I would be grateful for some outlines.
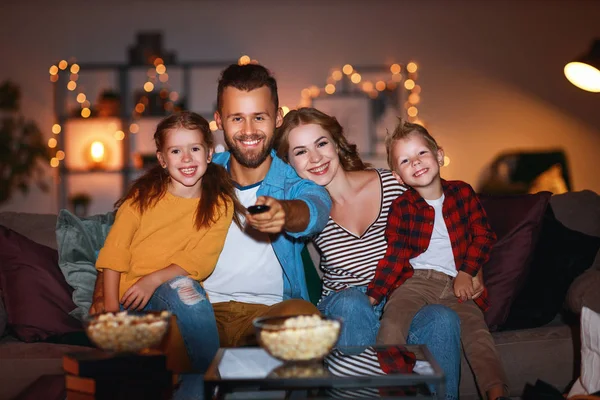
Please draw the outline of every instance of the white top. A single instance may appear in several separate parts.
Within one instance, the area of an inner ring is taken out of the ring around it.
[[[442,210],[445,197],[443,194],[440,198],[433,200],[424,199],[428,204],[434,208],[435,213],[433,230],[430,244],[425,252],[414,258],[410,259],[410,263],[414,269],[429,269],[437,271],[456,278],[457,272],[447,227],[444,220]]]
[[[250,226],[245,226],[243,231],[233,222],[229,229],[224,246],[213,273],[204,281],[203,285],[212,303],[232,301],[257,304],[272,305],[283,301],[283,271],[274,251],[268,234],[257,231]],[[236,193],[241,203],[246,207],[255,204],[260,183],[246,187],[236,188]],[[243,216],[241,221],[245,223]]]
[[[326,227],[313,241],[321,254],[320,267],[323,272],[323,289],[322,296],[326,296],[332,291],[340,290],[350,287],[368,285],[373,279],[378,262],[385,254],[387,247],[387,242],[385,238],[385,231],[389,210],[392,202],[407,189],[398,183],[389,170],[377,169],[380,181],[382,195],[380,204],[379,215],[361,236],[357,236],[337,223],[330,217]]]

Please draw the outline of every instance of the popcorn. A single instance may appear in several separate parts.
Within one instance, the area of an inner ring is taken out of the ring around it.
[[[159,313],[151,313],[139,315],[131,314],[124,311],[117,313],[104,313],[90,320],[86,328],[87,335],[96,345],[105,350],[120,352],[135,352],[140,350],[158,345],[164,336],[167,330],[170,313],[166,311]]]
[[[287,361],[305,361],[322,358],[328,353],[335,344],[339,336],[340,326],[340,321],[323,319],[317,315],[310,316],[302,316],[287,318],[281,326],[269,325],[266,320],[259,333],[259,340],[263,347],[274,357]]]

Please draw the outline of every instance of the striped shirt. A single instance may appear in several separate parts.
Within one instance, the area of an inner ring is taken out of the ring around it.
[[[389,210],[392,202],[407,189],[397,182],[390,171],[381,169],[376,169],[380,179],[381,195],[380,210],[377,218],[361,236],[357,236],[338,224],[330,217],[325,229],[313,240],[321,255],[320,267],[323,272],[323,286],[322,297],[326,296],[333,291],[338,291],[350,287],[368,285],[374,277],[378,261],[385,255],[387,244],[385,237],[385,231]]]

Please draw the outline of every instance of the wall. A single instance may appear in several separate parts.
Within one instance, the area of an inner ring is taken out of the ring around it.
[[[600,192],[600,176],[597,172],[595,155],[600,145],[600,95],[582,91],[569,84],[561,71],[565,62],[587,50],[592,39],[600,36],[600,2],[585,1],[413,1],[303,1],[213,1],[185,0],[107,1],[90,3],[71,1],[48,2],[4,0],[0,6],[3,22],[0,26],[0,81],[10,78],[22,86],[24,114],[35,119],[50,137],[52,90],[48,77],[48,66],[63,58],[75,57],[82,62],[108,61],[125,62],[127,46],[134,44],[135,33],[141,30],[163,30],[166,49],[176,51],[180,60],[231,60],[247,53],[273,70],[279,82],[281,103],[294,107],[298,103],[300,90],[312,84],[323,85],[330,69],[348,62],[357,65],[417,61],[420,67],[419,83],[423,88],[420,114],[453,161],[442,171],[445,178],[460,178],[477,186],[483,170],[497,154],[507,149],[540,149],[565,148],[569,159],[574,190],[590,189]],[[34,190],[28,197],[16,196],[0,210],[56,212],[56,193],[44,194]]]

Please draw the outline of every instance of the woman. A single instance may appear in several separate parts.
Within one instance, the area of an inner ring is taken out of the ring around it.
[[[387,245],[384,235],[389,207],[394,199],[407,189],[397,183],[390,171],[370,168],[360,159],[355,145],[348,143],[337,120],[313,108],[302,108],[288,112],[278,130],[276,147],[278,156],[289,163],[302,178],[311,180],[327,189],[333,201],[333,205],[327,227],[313,240],[321,255],[320,268],[324,271],[322,296],[317,308],[326,316],[343,317],[344,324],[338,345],[372,345],[376,340],[381,315],[384,310],[384,301],[374,308],[365,293],[367,285],[373,278],[378,261],[384,256]],[[458,399],[460,356],[460,333],[459,320],[455,312],[444,306],[432,305],[422,308],[412,321],[407,340],[408,344],[426,344],[447,375],[447,399]]]

